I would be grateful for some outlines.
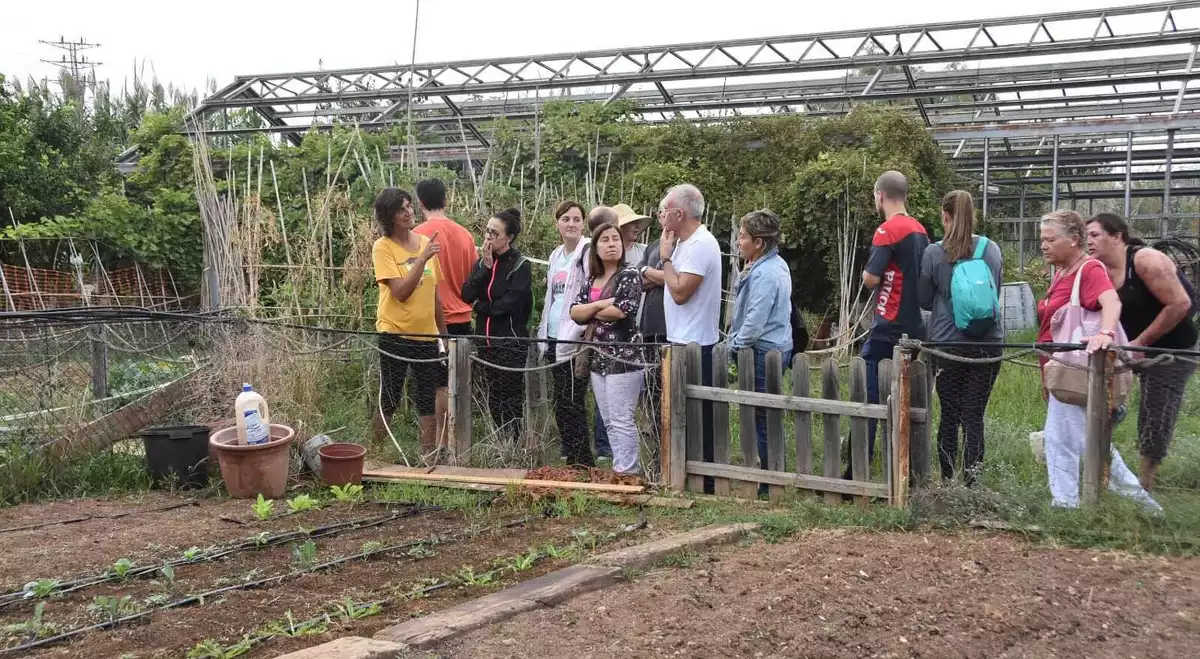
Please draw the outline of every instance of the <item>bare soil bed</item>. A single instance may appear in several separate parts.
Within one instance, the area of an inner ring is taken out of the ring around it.
[[[637,576],[634,581],[579,597],[560,606],[531,612],[444,644],[428,655],[448,658],[493,657],[503,659],[558,657],[576,659],[680,656],[684,657],[929,658],[1042,658],[1046,657],[1163,658],[1195,656],[1200,645],[1200,558],[1174,559],[1033,546],[1015,538],[999,536],[847,532],[838,530],[806,532],[776,545],[758,541],[748,546],[721,548],[701,556],[683,556],[672,565]]]
[[[595,538],[622,528],[616,520],[546,517],[499,509],[469,518],[459,511],[433,511],[395,519],[369,528],[351,528],[316,541],[316,563],[358,553],[371,543],[389,545],[440,537],[445,541],[363,559],[249,590],[233,590],[195,605],[160,611],[135,622],[82,635],[70,641],[18,655],[34,657],[183,657],[199,642],[212,638],[227,647],[263,626],[291,618],[298,622],[320,615],[347,598],[359,603],[391,597],[381,614],[357,620],[331,618],[328,632],[290,638],[279,636],[254,648],[246,657],[267,657],[320,643],[348,633],[367,635],[400,619],[442,608],[567,564],[578,555],[542,559],[525,571],[507,571],[494,583],[473,585],[460,583],[412,600],[398,596],[437,578],[453,578],[465,568],[484,573],[498,561],[528,553],[532,547],[579,545],[576,534],[585,529]],[[0,529],[92,515],[87,521],[0,533],[0,581],[6,594],[19,591],[26,582],[41,578],[69,579],[99,575],[120,558],[128,558],[138,568],[180,557],[187,548],[232,544],[264,532],[273,534],[380,515],[404,506],[331,504],[324,508],[257,522],[247,501],[205,500],[180,508],[134,514],[113,519],[99,516],[166,507],[188,500],[157,493],[117,501],[85,500],[23,506],[0,511]],[[96,597],[126,597],[141,610],[197,593],[298,570],[297,542],[244,550],[217,560],[175,566],[175,584],[157,575],[108,581],[44,600],[43,622],[59,633],[104,621],[92,606]],[[30,620],[35,601],[0,602],[0,629]],[[16,656],[3,651],[33,638],[25,633],[0,634],[0,656]],[[606,547],[643,540],[655,530],[623,533]],[[527,520],[506,528],[505,522]]]

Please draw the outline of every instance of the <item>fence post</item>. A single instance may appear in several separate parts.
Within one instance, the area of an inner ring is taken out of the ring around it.
[[[1096,503],[1105,487],[1110,458],[1111,430],[1110,426],[1109,381],[1112,370],[1109,357],[1114,353],[1106,349],[1094,353],[1089,357],[1088,391],[1085,428],[1085,443],[1083,459],[1083,471],[1082,502],[1090,504]]]
[[[728,403],[713,401],[712,405],[713,411],[713,462],[719,464],[731,464],[731,448],[730,407]],[[712,353],[712,386],[722,388],[728,388],[729,378],[729,350],[726,343],[721,342],[714,345]],[[714,495],[728,496],[731,491],[731,481],[726,478],[714,478]]]
[[[896,420],[895,412],[898,395],[898,386],[897,373],[893,367],[894,363],[892,357],[878,362],[878,381],[883,388],[881,392],[881,397],[887,406],[887,418],[878,425],[878,431],[882,446],[881,451],[883,458],[883,474],[886,482],[890,504],[893,493],[894,461],[894,446],[893,437]]]
[[[91,342],[91,387],[94,400],[100,400],[108,397],[108,352],[107,345],[104,341],[105,324],[92,327],[89,331]],[[97,416],[104,412],[100,409],[95,409]]]
[[[541,361],[540,342],[534,341],[529,344],[525,366],[528,370],[524,374],[525,399],[524,404],[524,427],[526,451],[534,462],[532,466],[536,467],[546,463],[544,452],[549,448],[541,443],[541,439],[547,426],[546,421],[547,400],[546,371],[539,368]],[[536,339],[536,329],[530,334]]]
[[[664,386],[664,397],[669,401],[665,407],[669,408],[669,433],[663,433],[670,445],[667,451],[669,468],[664,467],[664,473],[669,473],[669,485],[674,490],[683,491],[686,487],[687,433],[687,407],[686,390],[688,353],[685,346],[676,345],[670,348],[670,370]]]
[[[841,449],[840,424],[840,416],[836,414],[822,413],[824,432],[823,465],[823,475],[828,478],[838,478],[842,476],[840,467]],[[835,400],[840,400],[840,389],[838,369],[838,365],[834,358],[831,356],[826,358],[822,366],[822,395],[824,399]],[[824,492],[824,498],[826,503],[830,505],[836,505],[841,502],[841,495],[834,492]]]
[[[796,462],[796,473],[801,474],[812,474],[812,414],[807,412],[795,412],[794,419]],[[795,356],[792,363],[793,395],[802,398],[810,397],[811,382],[809,360],[807,355],[800,353]]]
[[[464,338],[451,338],[449,342],[448,423],[452,457],[454,464],[462,466],[468,465],[473,441],[473,419],[472,415],[470,341]]]
[[[766,412],[767,447],[767,470],[786,472],[786,452],[787,444],[784,436],[782,419],[783,411],[777,408],[769,408]],[[778,395],[782,394],[783,363],[782,356],[778,351],[772,350],[766,355],[765,366],[765,385],[766,393]],[[773,500],[781,498],[784,492],[784,487],[780,485],[769,485],[769,494]]]
[[[932,371],[930,365],[915,356],[915,351],[910,357],[910,373],[911,381],[909,407],[911,415],[911,409],[922,409],[924,416],[917,419],[910,419],[910,439],[909,446],[911,483],[920,486],[924,485],[930,476],[931,464],[931,434],[932,422],[929,402],[931,397]]]
[[[892,429],[893,450],[891,451],[893,472],[891,477],[892,489],[891,497],[893,506],[903,509],[907,505],[909,478],[909,463],[911,420],[910,407],[911,397],[910,354],[896,346],[893,353],[893,367],[896,378],[895,388],[897,392],[894,402],[896,419]]]
[[[703,402],[699,399],[685,399],[686,424],[686,461],[703,461],[704,457],[703,448],[703,433],[704,429]],[[701,348],[698,344],[693,342],[686,346],[687,359],[686,364],[686,382],[690,385],[701,385],[703,380],[702,372],[703,368]],[[705,477],[697,475],[687,477],[687,486],[690,491],[703,493]]]
[[[849,456],[852,477],[854,481],[870,481],[868,443],[868,420],[864,417],[852,416],[850,421],[851,429],[851,436]],[[865,360],[861,357],[854,357],[850,363],[850,401],[866,404],[867,400],[867,377]],[[858,495],[856,502],[859,507],[865,508],[869,506],[870,498]]]
[[[739,404],[739,440],[743,456],[743,465],[756,469],[759,465],[756,436],[756,407],[744,404]],[[738,390],[755,392],[755,367],[753,350],[747,347],[740,350],[737,357]]]

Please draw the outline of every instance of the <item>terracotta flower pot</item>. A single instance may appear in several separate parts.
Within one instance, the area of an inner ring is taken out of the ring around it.
[[[259,493],[269,499],[278,499],[286,494],[289,472],[290,445],[294,436],[294,429],[278,424],[270,424],[270,439],[266,444],[250,445],[237,445],[237,427],[225,428],[213,434],[210,440],[210,447],[217,458],[226,487],[233,498],[256,498]]]
[[[361,484],[366,448],[360,445],[351,443],[332,443],[321,446],[318,450],[321,462],[321,472],[322,478],[327,485],[343,487],[350,484]]]

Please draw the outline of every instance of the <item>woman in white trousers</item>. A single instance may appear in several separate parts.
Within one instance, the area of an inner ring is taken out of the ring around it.
[[[584,332],[595,344],[590,356],[590,377],[598,408],[613,451],[613,470],[620,474],[639,474],[640,436],[635,420],[636,406],[644,384],[644,355],[636,322],[641,296],[641,276],[636,268],[626,268],[624,261],[625,248],[619,227],[605,222],[594,230],[589,255],[589,281],[581,288],[569,312],[572,320],[589,328]]]
[[[1086,233],[1084,219],[1076,211],[1060,210],[1044,215],[1041,225],[1041,247],[1046,263],[1055,268],[1056,274],[1044,299],[1039,302],[1038,313],[1040,323],[1038,343],[1053,342],[1052,323],[1056,315],[1071,303],[1078,277],[1079,303],[1084,309],[1101,312],[1100,333],[1086,338],[1088,353],[1111,348],[1121,313],[1121,303],[1103,264],[1088,257],[1086,250]],[[1062,402],[1047,392],[1048,409],[1044,433],[1047,470],[1053,506],[1077,508],[1080,501],[1080,471],[1086,432],[1086,411],[1083,407]],[[1113,446],[1111,450],[1110,490],[1137,500],[1153,513],[1162,509],[1144,489]]]

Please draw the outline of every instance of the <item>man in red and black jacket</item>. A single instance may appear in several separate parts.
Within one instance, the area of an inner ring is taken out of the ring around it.
[[[898,171],[887,171],[878,178],[874,187],[875,206],[885,220],[874,232],[869,260],[862,275],[864,286],[873,290],[872,299],[874,322],[869,336],[861,352],[867,367],[867,394],[869,403],[879,403],[878,362],[893,357],[893,350],[902,336],[907,334],[910,339],[924,340],[926,328],[918,302],[916,289],[923,252],[929,244],[929,237],[920,222],[908,215],[905,207],[909,181]],[[877,423],[872,419],[868,424],[869,456],[873,456]],[[846,474],[849,479],[850,468],[847,464]]]

